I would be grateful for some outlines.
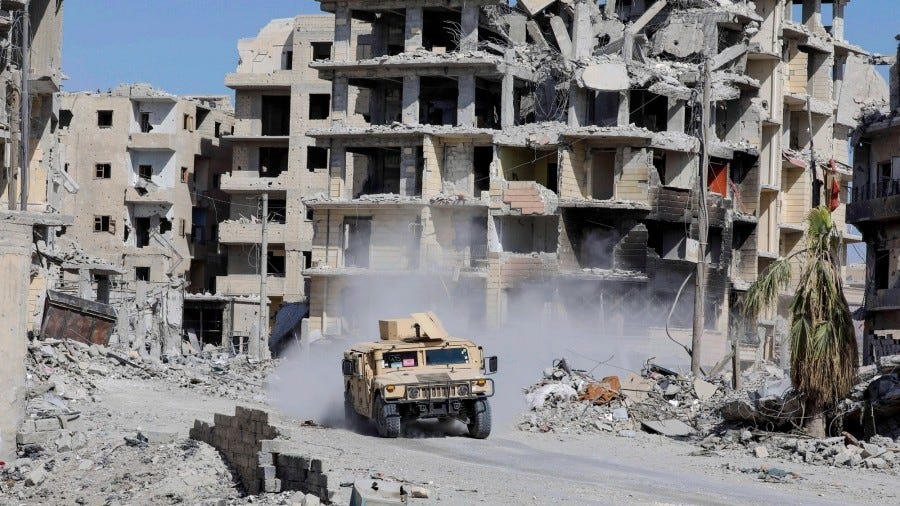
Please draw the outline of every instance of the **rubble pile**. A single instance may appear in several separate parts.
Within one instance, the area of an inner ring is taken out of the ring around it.
[[[713,397],[722,396],[723,384],[697,380],[651,364],[646,368],[642,377],[631,372],[622,382],[615,375],[599,381],[583,371],[572,370],[562,358],[554,363],[554,367],[544,370],[544,379],[527,390],[526,399],[532,411],[522,416],[518,426],[520,430],[535,432],[583,433],[608,432],[628,437],[643,426],[653,431],[663,431],[672,435],[692,435],[698,430],[704,433],[711,431],[721,420],[710,401]]]
[[[521,416],[517,427],[522,431],[577,434],[606,433],[633,438],[639,430],[683,438],[700,446],[695,455],[709,455],[731,450],[764,459],[773,458],[810,464],[900,471],[900,378],[900,356],[882,357],[879,365],[860,368],[860,381],[850,398],[840,403],[830,416],[830,433],[852,427],[867,435],[865,442],[846,431],[836,437],[817,439],[801,434],[803,408],[800,396],[792,389],[790,380],[781,369],[768,363],[742,374],[742,389],[733,390],[727,373],[707,380],[693,379],[690,374],[680,374],[648,362],[640,375],[629,373],[623,381],[614,375],[597,380],[589,372],[573,369],[561,358],[543,372],[543,379],[526,390],[525,397],[530,410]]]
[[[156,379],[184,388],[198,390],[206,394],[238,400],[265,401],[264,380],[274,368],[274,362],[253,363],[243,356],[232,356],[210,346],[201,354],[169,357],[166,362],[142,356],[134,350],[126,351],[94,344],[88,345],[76,341],[47,339],[43,341],[36,341],[29,346],[29,359],[27,365],[33,387],[30,391],[37,396],[48,392],[55,397],[71,400],[82,400],[90,397],[95,389],[95,380],[106,377],[117,379],[127,378]]]

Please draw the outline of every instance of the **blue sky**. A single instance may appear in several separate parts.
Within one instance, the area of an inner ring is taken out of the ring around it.
[[[124,82],[148,82],[175,94],[231,94],[223,84],[224,74],[234,71],[237,61],[236,43],[239,38],[252,37],[271,19],[319,11],[318,2],[305,0],[65,0],[63,54],[63,69],[70,78],[63,87],[70,91],[107,89]],[[900,0],[853,0],[847,8],[846,38],[870,51],[894,55],[897,45],[894,37],[899,31]]]

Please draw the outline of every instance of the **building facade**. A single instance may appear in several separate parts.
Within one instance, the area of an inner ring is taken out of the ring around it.
[[[267,293],[271,322],[282,303],[307,303],[307,287],[302,271],[310,266],[313,234],[311,210],[301,201],[304,196],[326,192],[328,187],[328,152],[305,135],[308,129],[328,126],[331,110],[331,82],[319,78],[317,71],[308,67],[313,60],[331,60],[334,19],[328,14],[273,20],[255,37],[238,42],[240,61],[235,73],[226,75],[225,84],[235,90],[236,116],[234,134],[227,137],[233,145],[234,156],[230,172],[222,178],[222,189],[230,195],[230,214],[220,224],[220,242],[228,260],[228,273],[218,278],[217,286],[219,293],[228,296],[258,296],[260,288],[260,257],[267,262]],[[268,246],[264,256],[260,254],[262,234],[261,215],[261,195],[268,194]]]
[[[333,85],[328,123],[307,132],[317,147],[328,149],[327,192],[303,199],[313,218],[307,333],[331,334],[364,333],[379,310],[421,304],[449,308],[469,322],[495,325],[539,314],[550,321],[568,315],[623,335],[649,336],[647,350],[670,346],[663,328],[684,344],[690,340],[694,273],[698,259],[700,212],[709,213],[704,363],[714,362],[728,351],[727,335],[736,328],[750,355],[781,356],[778,333],[785,314],[770,314],[758,324],[744,324],[738,314],[743,292],[771,262],[800,249],[806,211],[814,205],[829,205],[842,229],[849,182],[848,139],[859,104],[846,95],[858,89],[848,68],[868,70],[867,53],[843,40],[844,1],[835,2],[824,20],[821,1],[684,2],[521,2],[515,9],[494,1],[439,2],[398,0],[385,3],[321,1],[322,9],[334,15],[333,57],[309,65]],[[703,66],[710,65],[709,138],[702,142]],[[707,172],[706,203],[700,202],[701,171]],[[704,147],[710,164],[701,169]]]
[[[900,126],[896,123],[900,111],[899,72],[896,60],[890,70],[891,76],[890,106],[888,110],[868,116],[861,124],[854,138],[854,166],[853,199],[848,208],[848,221],[859,229],[866,244],[865,293],[862,357],[864,364],[877,363],[879,357],[900,353]]]
[[[177,97],[143,84],[120,86],[106,93],[61,93],[59,136],[63,152],[62,171],[77,184],[78,192],[63,199],[63,209],[76,217],[75,222],[66,232],[66,237],[80,245],[84,253],[121,269],[122,275],[112,280],[96,277],[92,281],[98,291],[113,289],[113,300],[118,289],[133,292],[137,280],[153,284],[173,284],[182,279],[188,293],[216,292],[215,277],[224,270],[224,261],[217,248],[217,224],[229,211],[227,195],[219,191],[220,178],[227,171],[231,158],[230,145],[221,138],[233,128],[233,113],[228,99],[221,97]]]

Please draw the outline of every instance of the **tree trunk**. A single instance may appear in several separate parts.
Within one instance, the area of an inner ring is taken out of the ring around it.
[[[820,409],[813,409],[808,417],[804,420],[804,429],[810,437],[821,438],[826,438],[826,424],[824,412]]]

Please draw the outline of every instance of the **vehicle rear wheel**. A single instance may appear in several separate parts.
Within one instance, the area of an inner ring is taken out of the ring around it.
[[[468,428],[470,436],[477,439],[485,439],[490,435],[492,422],[491,410],[487,399],[479,399],[472,402],[469,415]]]
[[[359,417],[356,413],[353,407],[351,398],[349,390],[345,390],[344,397],[344,409],[345,419],[346,423],[353,427],[357,421]]]
[[[375,401],[376,426],[379,436],[387,438],[395,438],[399,437],[401,429],[401,419],[397,405],[391,403],[387,403],[379,397]]]

